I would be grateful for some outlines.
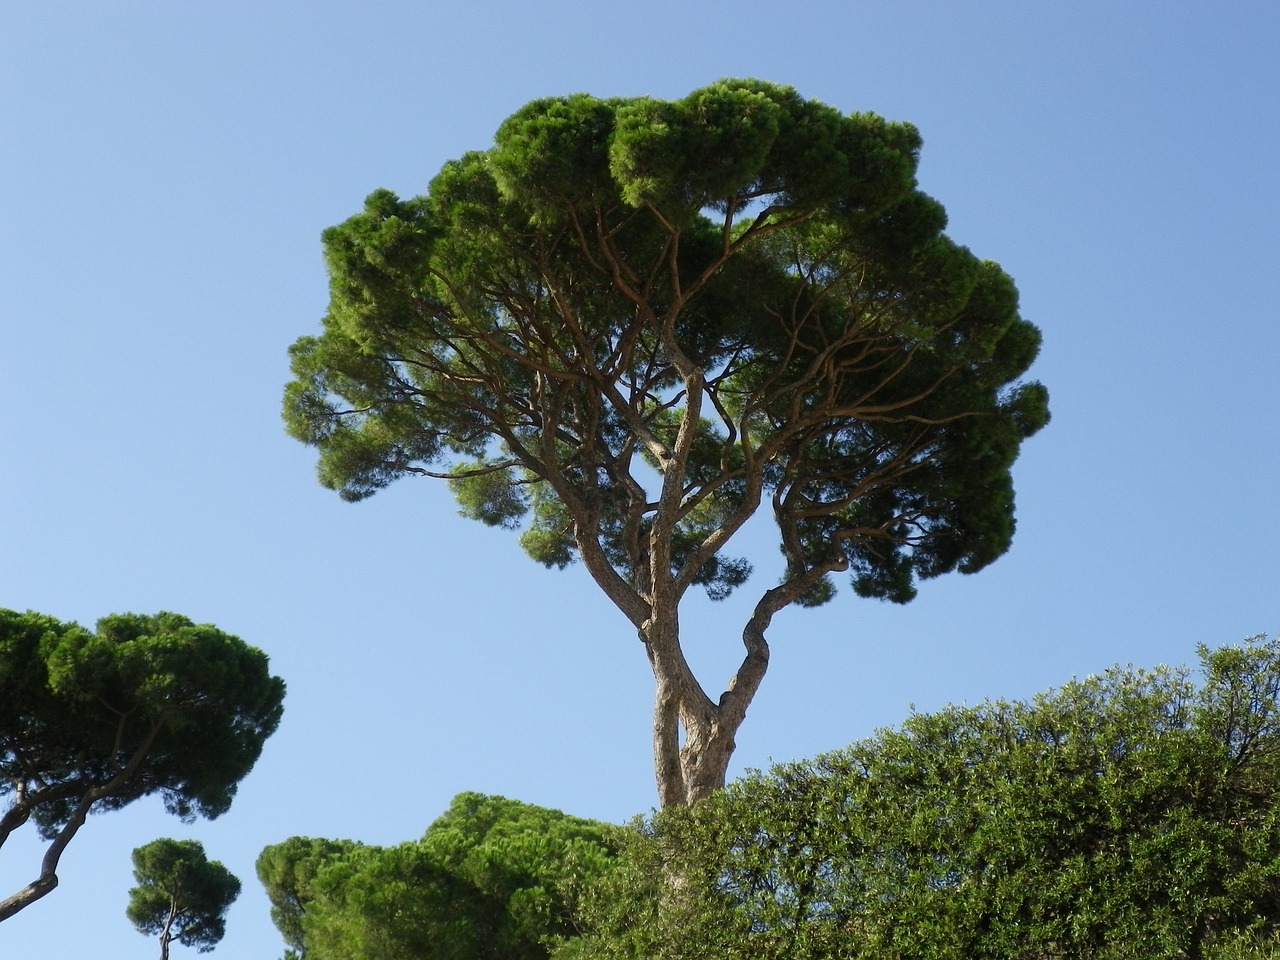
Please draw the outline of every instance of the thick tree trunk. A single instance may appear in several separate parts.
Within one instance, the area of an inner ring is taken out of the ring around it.
[[[726,718],[718,705],[709,716],[700,717],[697,721],[685,724],[685,740],[679,751],[684,785],[683,803],[692,804],[725,786],[728,766],[736,746],[736,733],[744,717]]]
[[[661,806],[688,805],[724,787],[729,763],[736,745],[736,733],[745,717],[745,711],[731,712],[708,700],[700,688],[693,690],[682,689],[683,685],[658,678],[653,732],[654,740],[655,770]]]
[[[694,720],[690,718],[699,705],[690,708],[669,682],[658,679],[654,721],[655,770],[661,806],[688,805],[725,786],[728,765],[735,747],[735,734],[740,722],[727,724],[722,722],[719,708],[713,704]]]
[[[653,733],[656,780],[661,806],[689,805],[724,787],[729,764],[736,746],[736,734],[746,716],[746,711],[767,670],[769,651],[763,633],[771,613],[763,599],[742,635],[747,652],[718,702],[711,700],[693,674],[680,648],[678,623],[674,613],[660,620],[650,620],[641,630],[656,681]]]

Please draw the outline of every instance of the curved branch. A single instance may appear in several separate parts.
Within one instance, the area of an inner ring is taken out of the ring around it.
[[[150,751],[164,723],[163,719],[153,723],[146,736],[132,755],[126,765],[107,782],[86,791],[59,833],[55,836],[43,857],[39,876],[14,894],[0,902],[0,923],[48,894],[58,885],[57,869],[61,856],[86,819],[93,805],[100,800],[114,795],[136,775]]]

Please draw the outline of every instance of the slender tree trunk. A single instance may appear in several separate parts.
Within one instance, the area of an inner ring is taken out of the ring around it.
[[[53,840],[43,856],[40,875],[14,894],[0,902],[0,923],[53,891],[58,885],[57,869],[62,853],[85,821],[90,809],[97,798],[92,794],[80,802],[63,828]]]
[[[94,804],[99,800],[109,796],[135,775],[149,752],[161,725],[153,725],[126,765],[106,783],[86,790],[65,824],[50,844],[42,859],[40,875],[22,889],[0,902],[0,923],[50,893],[58,884],[57,870],[61,856],[85,821]],[[29,808],[15,823],[5,825],[10,829],[25,822],[33,811]]]
[[[169,956],[169,946],[173,938],[172,927],[176,917],[177,911],[177,903],[175,899],[171,904],[165,923],[160,933],[159,940],[161,948],[160,960],[168,960]]]

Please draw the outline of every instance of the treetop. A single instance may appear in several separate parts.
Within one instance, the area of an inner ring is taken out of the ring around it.
[[[361,213],[324,234],[333,294],[324,334],[296,342],[285,414],[291,433],[320,449],[320,479],[349,499],[362,499],[405,473],[450,477],[464,514],[491,524],[526,527],[522,544],[540,562],[563,566],[583,548],[569,529],[598,503],[599,518],[586,529],[625,580],[643,558],[621,541],[664,528],[685,542],[681,582],[724,595],[742,578],[743,563],[717,555],[711,531],[733,529],[771,492],[796,593],[815,603],[830,594],[816,568],[851,569],[859,593],[905,601],[916,577],[980,569],[1007,549],[1013,530],[1009,470],[1021,442],[1047,422],[1047,394],[1038,383],[1016,383],[1039,352],[1039,332],[1019,316],[1016,287],[1004,271],[947,238],[943,207],[915,187],[920,137],[914,126],[866,113],[847,115],[785,87],[753,80],[723,80],[675,101],[568,96],[535,100],[500,125],[493,148],[447,163],[424,197],[407,200],[376,190]],[[659,493],[632,468],[641,461],[681,483],[671,523],[652,527]]]

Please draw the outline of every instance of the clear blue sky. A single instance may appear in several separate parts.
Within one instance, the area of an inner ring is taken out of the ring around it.
[[[198,837],[246,883],[217,956],[269,960],[283,952],[252,869],[259,849],[296,833],[392,843],[418,836],[460,790],[482,790],[619,822],[655,802],[649,745],[651,677],[636,637],[579,569],[550,573],[526,560],[511,536],[458,518],[444,488],[405,480],[362,505],[348,505],[314,483],[314,453],[283,435],[278,411],[290,342],[317,329],[327,298],[318,233],[355,212],[374,187],[418,194],[445,160],[488,144],[499,122],[532,97],[570,92],[677,97],[724,75],[780,81],[836,106],[915,122],[925,138],[920,182],[949,209],[952,236],[1014,275],[1045,344],[1034,374],[1051,388],[1054,423],[1028,443],[1016,469],[1019,529],[1012,552],[982,574],[934,581],[907,607],[841,597],[820,611],[788,610],[774,624],[772,670],[739,737],[737,769],[829,750],[945,702],[1024,696],[1115,663],[1193,662],[1197,643],[1216,645],[1280,628],[1280,376],[1280,192],[1276,180],[1280,141],[1280,8],[1272,3],[1075,3],[571,2],[49,2],[6,5],[0,41],[0,605],[91,623],[106,612],[176,610],[262,646],[290,687],[284,723],[225,818],[186,827],[150,801],[90,821],[66,853],[58,890],[0,928],[0,957],[131,959],[152,950],[123,917],[132,848],[159,836]],[[692,657],[715,685],[738,650],[735,607],[705,607],[685,616]],[[0,896],[35,876],[41,845],[27,837],[0,851]]]

